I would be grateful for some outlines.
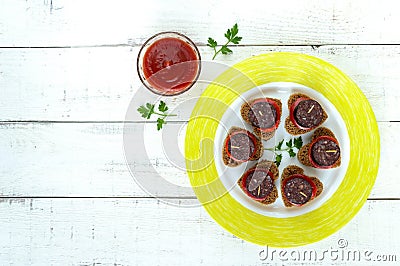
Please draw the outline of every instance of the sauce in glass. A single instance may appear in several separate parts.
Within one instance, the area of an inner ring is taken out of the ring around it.
[[[156,93],[164,95],[174,95],[182,93],[191,87],[198,77],[200,70],[200,56],[198,51],[194,44],[182,39],[183,38],[172,37],[167,35],[152,42],[145,50],[141,61],[141,69],[145,80],[144,84],[151,90]]]

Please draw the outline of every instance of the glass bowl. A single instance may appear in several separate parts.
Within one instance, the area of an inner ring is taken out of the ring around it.
[[[164,96],[172,96],[180,94],[189,90],[195,83],[199,76],[201,68],[201,59],[200,54],[196,46],[189,38],[182,34],[177,32],[161,32],[151,37],[144,43],[139,52],[137,59],[137,69],[139,77],[144,86],[152,92]]]

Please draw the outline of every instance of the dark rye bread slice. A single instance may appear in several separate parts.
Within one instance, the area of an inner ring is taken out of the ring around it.
[[[305,176],[304,171],[301,167],[294,165],[289,165],[283,170],[281,178],[281,193],[284,204],[287,207],[291,207],[296,206],[291,203],[286,197],[284,193],[284,189],[282,185],[286,179],[295,174],[300,174]],[[317,188],[316,194],[314,199],[320,195],[322,193],[323,189],[323,183],[316,177],[312,177],[305,175],[313,181]],[[313,200],[312,198],[309,202]]]
[[[285,120],[285,127],[288,133],[292,135],[298,135],[307,133],[314,129],[315,127],[308,129],[302,129],[298,127],[291,121],[290,116],[288,116]],[[291,106],[297,99],[302,98],[312,99],[312,98],[304,94],[298,93],[291,95],[288,100],[288,108],[290,113],[290,108]],[[328,117],[327,113],[323,109],[323,117],[321,121],[320,125],[325,122]]]
[[[271,161],[264,160],[260,160],[258,163],[248,170],[245,172],[247,172],[253,169],[264,169],[268,170],[273,174],[272,178],[274,182],[278,179],[279,177],[279,170],[275,163]],[[273,189],[265,200],[261,201],[256,201],[258,202],[265,205],[271,204],[275,202],[278,197],[278,191],[276,187],[275,182],[274,184],[274,188]],[[238,180],[238,184],[241,189],[246,193],[244,188],[242,186],[242,181],[244,177],[245,173],[244,173],[240,179]]]
[[[311,163],[309,159],[309,155],[308,155],[311,144],[314,140],[321,136],[328,136],[334,138],[336,141],[337,139],[333,132],[329,129],[325,127],[321,127],[317,129],[316,129],[312,135],[311,140],[311,142],[303,146],[299,151],[297,155],[298,160],[304,165],[307,166],[314,167]],[[335,168],[340,166],[341,162],[341,155],[338,160],[329,168]]]
[[[244,120],[245,121],[252,126],[255,134],[256,135],[260,138],[264,140],[268,140],[272,138],[275,134],[276,130],[269,132],[265,132],[261,131],[259,127],[254,127],[250,121],[249,122],[248,116],[252,103],[261,98],[257,98],[243,104],[241,108],[241,115]],[[282,113],[282,104],[280,100],[279,99],[271,98],[267,98],[273,100],[278,106],[280,110],[279,109],[280,116]]]
[[[255,140],[256,140],[255,146],[256,150],[255,155],[251,158],[249,159],[252,161],[257,160],[262,156],[264,151],[262,142],[253,134],[245,129],[237,127],[232,127],[228,132],[227,137],[224,139],[222,151],[222,156],[224,164],[231,167],[235,167],[238,166],[244,162],[233,160],[228,154],[225,147],[225,143],[228,136],[235,132],[240,131],[245,132],[249,135],[253,135]]]

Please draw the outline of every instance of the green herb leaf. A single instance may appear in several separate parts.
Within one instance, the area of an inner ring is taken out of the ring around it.
[[[147,118],[148,114],[148,109],[146,107],[142,106],[140,106],[137,110],[141,115],[143,118]]]
[[[158,110],[162,112],[166,112],[168,109],[168,108],[165,102],[164,101],[160,101],[158,108]]]
[[[283,138],[278,144],[275,149],[276,150],[281,150],[284,140]]]
[[[141,115],[144,118],[149,119],[153,113],[154,107],[154,105],[148,104],[145,105],[147,106],[140,106],[137,110]]]
[[[154,109],[154,107],[155,105],[150,103],[146,103],[146,107],[149,109]]]
[[[233,27],[231,29],[231,37],[233,37],[237,35],[238,31],[238,26],[236,22]]]
[[[158,105],[158,112],[154,110],[155,108],[155,104],[147,103],[144,105],[140,106],[137,110],[141,115],[143,118],[150,119],[150,118],[152,114],[158,115],[157,124],[157,130],[160,130],[165,122],[166,124],[165,118],[168,116],[177,116],[174,114],[168,114],[166,113],[169,109],[164,101],[160,101]]]
[[[217,43],[213,38],[209,37],[208,40],[208,44],[206,44],[210,47],[215,48],[217,45]]]
[[[291,157],[295,157],[296,155],[296,154],[293,150],[292,148],[288,150],[289,156]]]
[[[279,167],[282,160],[282,154],[277,154],[275,160],[275,164]]]
[[[158,118],[157,121],[157,129],[158,131],[164,126],[162,125],[166,123],[164,119],[160,118]]]
[[[214,54],[212,58],[214,60],[217,54],[221,53],[225,55],[228,54],[232,53],[232,50],[228,48],[228,44],[232,43],[235,44],[239,44],[243,37],[237,36],[239,30],[238,27],[237,22],[232,28],[227,30],[227,31],[224,35],[227,40],[227,41],[224,45],[223,44],[219,50],[216,49],[217,45],[217,43],[213,38],[209,37],[207,42],[209,43],[206,45],[214,49]]]
[[[231,31],[229,28],[226,33],[223,35],[229,40],[230,40],[232,33],[231,35]]]
[[[241,42],[242,37],[237,36],[233,38],[232,37],[231,42],[234,44],[239,44],[240,40]]]
[[[223,48],[222,46],[220,50],[221,52],[221,53],[226,55],[227,54],[232,53],[232,50],[227,47],[228,46],[223,46]]]
[[[303,141],[301,136],[298,136],[300,137],[294,139],[294,148],[295,146],[298,150],[299,149],[303,146]]]
[[[293,146],[292,139],[289,140],[289,141],[285,143],[288,148],[291,148]]]
[[[296,155],[294,148],[300,149],[302,146],[303,142],[301,136],[297,138],[295,138],[285,142],[283,138],[275,147],[271,148],[265,148],[263,149],[271,151],[275,153],[276,157],[275,163],[279,166],[282,160],[283,156],[283,154],[277,152],[286,152],[288,153],[290,157],[295,157]],[[286,148],[282,148],[283,144],[284,142],[286,146]]]

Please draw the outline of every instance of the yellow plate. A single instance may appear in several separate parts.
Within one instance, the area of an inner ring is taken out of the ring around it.
[[[235,65],[223,73],[207,87],[195,106],[188,124],[185,142],[186,165],[191,184],[199,200],[207,211],[220,225],[233,234],[245,240],[261,245],[267,245],[273,247],[291,247],[304,245],[318,241],[334,233],[351,220],[364,204],[373,186],[378,171],[380,146],[378,126],[368,101],[354,82],[337,68],[322,60],[308,55],[293,53],[270,53],[249,58]],[[214,162],[214,138],[220,120],[230,104],[241,94],[257,86],[272,82],[294,82],[311,88],[319,92],[335,106],[345,122],[350,140],[350,162],[344,178],[336,192],[320,208],[296,217],[280,218],[265,216],[248,209],[235,200],[226,190],[219,178]]]

